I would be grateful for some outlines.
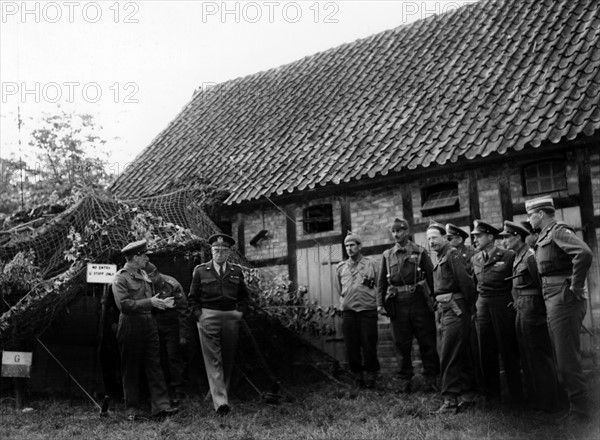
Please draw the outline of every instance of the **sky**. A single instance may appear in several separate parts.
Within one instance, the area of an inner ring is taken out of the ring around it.
[[[143,1],[68,1],[46,2],[0,1],[0,157],[26,157],[32,148],[28,146],[27,133],[45,113],[70,112],[92,114],[102,128],[101,136],[109,142],[104,145],[113,171],[119,172],[156,137],[190,100],[195,90],[286,64],[306,56],[435,14],[448,12],[474,0],[405,1]],[[17,122],[18,110],[24,123],[19,133]]]

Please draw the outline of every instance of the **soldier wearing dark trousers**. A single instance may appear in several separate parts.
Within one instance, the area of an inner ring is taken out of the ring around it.
[[[470,358],[470,362],[472,366],[474,378],[478,390],[483,390],[483,374],[481,370],[477,324],[475,309],[475,296],[471,305],[470,344],[470,348],[467,354]],[[471,277],[473,273],[471,263],[475,251],[473,247],[464,243],[469,236],[466,231],[448,222],[445,226],[448,241],[452,247],[456,248],[464,260],[466,269]]]
[[[116,274],[112,287],[116,304],[120,311],[117,338],[121,359],[121,365],[125,404],[129,420],[134,421],[139,417],[140,407],[140,371],[144,368],[151,398],[151,412],[154,417],[164,417],[175,413],[177,409],[171,408],[166,385],[160,363],[158,329],[152,309],[164,310],[174,306],[173,298],[162,299],[154,295],[151,281],[142,269],[148,261],[146,244],[145,240],[130,244],[121,250],[127,261],[124,267]]]
[[[239,333],[239,324],[249,300],[249,294],[245,284],[241,266],[226,262],[236,241],[226,234],[216,234],[209,237],[213,260],[195,267],[188,300],[193,315],[196,319],[205,367],[215,410],[218,415],[224,416],[230,412],[228,393],[231,376],[233,369]]]
[[[190,338],[189,332],[187,300],[181,285],[175,278],[161,273],[154,264],[147,262],[145,270],[153,284],[155,294],[163,299],[174,298],[174,308],[161,311],[157,311],[155,315],[157,321],[160,343],[161,363],[167,379],[172,404],[176,405],[186,396],[183,384],[183,374],[185,367],[183,348]]]
[[[526,202],[526,209],[529,220],[533,228],[541,230],[534,248],[538,270],[542,281],[542,289],[546,306],[549,331],[555,355],[559,379],[567,392],[570,408],[569,418],[575,421],[590,419],[589,404],[585,378],[582,371],[579,334],[586,311],[588,298],[585,287],[585,280],[592,261],[592,251],[566,224],[556,222],[554,204],[551,197],[541,197]]]
[[[529,235],[529,231],[519,224],[509,221],[504,221],[504,229],[501,234],[504,248],[514,251],[516,255],[513,265],[513,299],[517,313],[516,320],[516,332],[518,341],[525,384],[526,395],[529,405],[536,409],[548,412],[555,412],[559,410],[559,390],[555,363],[547,323],[546,310],[542,294],[541,287],[533,250],[525,242],[525,238]]]
[[[433,270],[434,284],[434,292],[438,309],[440,332],[439,350],[441,377],[441,389],[444,402],[437,413],[455,413],[474,404],[476,389],[471,361],[469,354],[470,348],[471,313],[476,294],[476,289],[473,281],[468,272],[463,258],[459,253],[446,239],[446,230],[444,226],[437,223],[432,223],[427,230],[427,238],[431,249],[437,253],[438,258]]]
[[[501,356],[507,381],[510,400],[514,403],[521,403],[523,398],[520,361],[515,328],[516,313],[512,305],[512,280],[506,279],[511,277],[515,255],[513,251],[499,249],[494,246],[494,240],[499,231],[487,223],[476,219],[474,224],[473,237],[478,250],[472,259],[472,265],[477,286],[478,298],[476,303],[479,344],[484,385],[484,393],[488,402],[501,400],[501,390],[499,356]]]
[[[430,258],[425,249],[409,240],[409,225],[404,219],[395,219],[391,226],[391,231],[396,243],[393,248],[384,251],[378,286],[378,304],[384,304],[387,313],[391,320],[396,349],[396,353],[400,366],[401,392],[411,392],[413,369],[411,355],[413,336],[418,341],[424,372],[425,390],[432,391],[437,388],[436,383],[439,370],[439,360],[436,348],[436,327],[431,298],[426,298],[433,289],[433,266]],[[379,308],[381,314],[384,308]]]
[[[376,377],[380,367],[377,356],[378,329],[377,296],[377,281],[379,277],[379,271],[376,262],[361,254],[361,237],[356,234],[349,233],[344,240],[344,245],[349,258],[345,261],[339,263],[336,268],[336,276],[334,285],[341,298],[343,317],[342,328],[350,371],[354,374],[356,383],[358,387],[374,388],[376,384]]]

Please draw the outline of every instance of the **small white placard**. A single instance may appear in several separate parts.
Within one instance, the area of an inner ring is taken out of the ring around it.
[[[2,351],[2,361],[1,376],[6,377],[29,377],[32,363],[32,352],[18,352]]]
[[[89,263],[87,266],[87,274],[86,281],[89,283],[112,283],[117,271],[117,266],[113,264],[99,264]]]

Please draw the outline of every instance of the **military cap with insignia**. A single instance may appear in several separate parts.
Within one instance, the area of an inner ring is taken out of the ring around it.
[[[446,230],[444,226],[440,223],[433,221],[429,224],[429,225],[427,229],[430,230],[428,229],[436,230],[440,232],[442,236],[446,235]]]
[[[455,225],[449,223],[445,225],[446,233],[449,235],[459,236],[463,238],[463,240],[465,240],[470,236],[467,232]]]
[[[530,234],[535,233],[539,233],[540,231],[538,228],[534,229],[530,222],[528,221],[521,221],[520,223],[524,228],[528,230]]]
[[[496,236],[498,235],[500,231],[488,223],[481,220],[475,220],[474,223],[474,228],[472,232],[473,235],[486,234],[490,234]]]
[[[553,200],[551,196],[543,196],[537,198],[525,201],[525,208],[527,213],[534,212],[543,209],[548,210],[554,213],[555,209]]]
[[[208,239],[209,244],[212,246],[221,246],[230,247],[234,246],[236,242],[235,241],[231,236],[224,234],[212,234]]]
[[[399,218],[395,218],[390,227],[391,230],[404,229],[408,229],[409,225],[407,221],[403,219]]]
[[[140,240],[128,244],[121,250],[121,254],[126,255],[135,255],[148,254],[150,253],[147,248],[147,240]]]
[[[526,228],[519,224],[515,223],[511,221],[505,221],[503,231],[499,235],[504,237],[509,236],[519,235],[523,238],[527,237],[530,233]]]
[[[357,234],[353,233],[350,231],[348,231],[348,233],[344,240],[344,244],[346,244],[350,242],[353,242],[359,245],[363,242],[362,241],[361,237]]]

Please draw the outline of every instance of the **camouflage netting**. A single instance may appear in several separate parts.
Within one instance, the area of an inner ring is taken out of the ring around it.
[[[191,193],[182,190],[167,195],[136,200],[120,201],[105,196],[89,195],[58,215],[35,221],[35,228],[30,227],[31,223],[14,227],[2,233],[0,244],[0,281],[11,280],[2,284],[0,303],[0,346],[4,349],[29,349],[36,337],[43,333],[53,321],[85,288],[87,263],[117,262],[121,260],[120,249],[133,240],[147,239],[149,249],[156,254],[170,256],[181,254],[187,256],[210,254],[205,238],[220,230],[204,212]],[[337,369],[337,360],[295,337],[289,329],[322,327],[333,318],[307,305],[305,301],[306,289],[293,292],[289,291],[289,281],[260,279],[257,269],[252,269],[242,255],[235,254],[233,260],[242,264],[255,300],[252,313],[245,318],[253,332],[259,335],[261,350],[270,363],[276,365],[284,360],[289,364],[297,364],[297,354],[311,365],[326,364]],[[256,378],[256,372],[265,370],[260,365],[250,373]]]
[[[0,262],[9,262],[17,256],[29,253],[41,276],[28,292],[11,291],[5,283],[2,287],[2,298],[0,322],[0,346],[6,347],[40,333],[50,324],[57,312],[61,310],[76,296],[85,280],[86,262],[112,262],[126,243],[145,238],[149,243],[149,248],[159,253],[178,253],[202,250],[206,245],[204,238],[220,230],[206,215],[195,201],[190,199],[186,191],[179,191],[172,194],[132,201],[120,201],[96,195],[88,195],[68,209],[34,229],[22,224],[4,233],[4,241],[0,249]]]

